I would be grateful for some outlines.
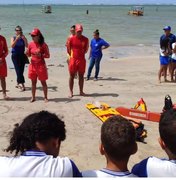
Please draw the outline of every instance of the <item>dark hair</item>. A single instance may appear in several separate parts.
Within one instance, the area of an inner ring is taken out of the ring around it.
[[[165,50],[165,52],[168,48],[169,43],[170,41],[168,37],[163,38],[165,39],[161,39],[160,46],[160,48]]]
[[[159,131],[161,139],[163,140],[166,146],[171,152],[172,153],[175,155],[176,155],[176,110],[174,109],[170,109],[172,110],[168,110],[162,113],[160,118],[159,127]]]
[[[107,154],[109,158],[115,161],[128,160],[131,154],[133,154],[135,149],[136,143],[136,134],[135,129],[132,124],[131,122],[119,115],[118,115],[108,118],[108,120],[104,122],[101,128],[101,141],[104,147],[104,149]]]
[[[18,29],[22,32],[22,30],[21,26],[17,25],[19,26],[16,26],[15,30]]]
[[[10,140],[10,144],[5,151],[8,152],[13,153],[11,152],[15,151],[15,155],[18,155],[18,153],[22,153],[27,150],[30,150],[36,148],[35,144],[37,141],[43,143],[50,139],[51,138],[57,138],[61,141],[65,140],[66,136],[66,134],[65,125],[63,121],[58,118],[56,114],[53,114],[47,111],[42,111],[35,113],[31,114],[24,118],[24,119],[21,124],[15,124],[15,128],[11,134]]]
[[[43,45],[43,44],[45,41],[43,36],[40,32],[39,37],[38,43],[41,45]]]
[[[71,28],[75,29],[75,25],[72,25]]]
[[[99,35],[99,30],[97,28],[94,32],[95,35]]]

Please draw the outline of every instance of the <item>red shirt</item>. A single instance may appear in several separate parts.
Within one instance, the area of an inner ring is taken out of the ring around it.
[[[44,60],[44,58],[49,58],[50,56],[49,49],[46,43],[44,43],[41,45],[35,42],[30,42],[28,46],[27,54],[32,57],[31,60],[31,62],[36,63],[43,62]]]
[[[0,59],[1,57],[4,62],[5,60],[5,58],[8,54],[8,50],[7,43],[5,37],[4,37],[0,35]]]
[[[75,35],[71,34],[72,35],[68,36],[65,46],[67,47],[71,38]]]
[[[75,34],[75,36],[71,37],[68,43],[68,52],[72,58],[73,58],[77,60],[85,59],[85,53],[87,52],[89,44],[89,42],[88,38],[82,35],[79,37],[78,38]]]

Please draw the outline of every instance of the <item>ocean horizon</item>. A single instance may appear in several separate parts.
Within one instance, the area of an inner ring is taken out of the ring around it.
[[[144,16],[139,17],[133,16],[128,15],[128,12],[132,5],[52,5],[52,13],[48,14],[42,13],[42,5],[31,5],[24,4],[20,5],[0,5],[1,29],[0,33],[6,37],[9,47],[10,39],[15,34],[14,30],[17,25],[20,25],[23,29],[23,31],[29,41],[31,41],[31,38],[29,34],[34,27],[38,27],[44,35],[46,41],[50,47],[64,47],[66,39],[69,34],[69,28],[74,24],[81,23],[84,29],[83,34],[91,40],[93,32],[98,28],[100,32],[100,36],[111,44],[111,46],[137,46],[141,45],[148,46],[155,46],[159,44],[159,39],[163,32],[163,27],[169,24],[172,28],[172,33],[175,34],[176,30],[175,18],[175,14],[176,6],[170,5],[144,5]],[[89,14],[85,14],[88,9]]]

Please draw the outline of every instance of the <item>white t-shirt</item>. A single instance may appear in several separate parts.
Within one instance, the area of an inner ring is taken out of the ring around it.
[[[140,177],[176,177],[176,162],[175,160],[161,159],[154,157],[150,157],[146,159],[145,159],[139,163],[135,165],[132,169],[132,173]]]
[[[176,53],[172,53],[172,59],[176,60]],[[174,49],[176,45],[176,43],[172,43],[172,49]]]
[[[124,172],[120,172],[112,171],[104,168],[100,170],[93,170],[83,171],[82,174],[83,177],[97,177],[101,178],[105,177],[103,178],[110,177],[137,177],[128,171]]]
[[[160,47],[160,54],[161,56],[165,56],[164,51],[165,53],[165,49],[161,49]]]
[[[26,152],[21,155],[22,156],[12,157],[0,157],[0,177],[71,177],[79,175],[79,171],[74,163],[66,157],[63,158],[59,157],[55,158],[51,155],[47,155],[43,152],[39,151],[26,151]]]

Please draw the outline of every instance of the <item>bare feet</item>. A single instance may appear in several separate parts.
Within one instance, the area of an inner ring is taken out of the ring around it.
[[[31,98],[30,103],[31,101],[31,103],[35,101],[35,98]]]
[[[165,79],[164,82],[169,82],[169,80]]]
[[[11,98],[9,97],[5,94],[3,96],[4,101],[5,100],[9,100]]]
[[[25,87],[21,87],[21,90],[20,91],[22,92],[26,90]]]
[[[80,96],[86,96],[86,94],[84,92],[80,92]]]
[[[44,98],[44,102],[47,103],[49,101],[48,98]]]
[[[70,96],[69,94],[68,98],[72,98],[73,96],[73,92],[70,92]]]

